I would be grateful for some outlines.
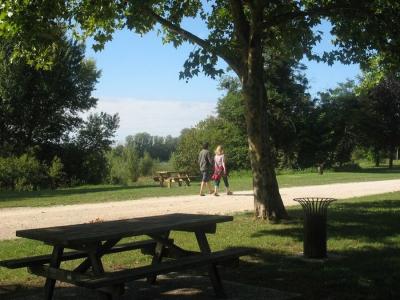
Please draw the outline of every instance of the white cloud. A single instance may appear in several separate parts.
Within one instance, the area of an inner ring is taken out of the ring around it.
[[[103,98],[99,97],[98,106],[90,112],[98,112],[102,111],[111,114],[118,113],[120,117],[120,126],[115,137],[117,141],[123,141],[127,135],[132,135],[141,132],[147,132],[152,135],[164,136],[168,135],[179,136],[182,129],[192,127],[202,120],[211,115],[215,115],[215,108],[216,104],[212,102],[176,101],[172,100],[158,101],[121,98],[114,99],[110,98]]]

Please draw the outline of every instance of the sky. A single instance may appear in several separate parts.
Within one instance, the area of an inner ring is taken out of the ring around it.
[[[208,116],[216,115],[216,105],[219,98],[223,96],[223,91],[218,89],[219,79],[212,79],[202,74],[188,81],[179,80],[179,74],[186,59],[195,46],[189,44],[185,44],[177,49],[168,44],[162,44],[161,39],[155,32],[150,32],[142,37],[126,29],[115,33],[112,41],[108,43],[102,51],[94,53],[89,44],[86,51],[86,56],[95,60],[97,67],[102,73],[93,95],[99,99],[97,107],[92,111],[103,111],[111,114],[118,113],[120,117],[120,126],[116,135],[116,141],[123,142],[127,135],[133,135],[140,132],[147,132],[153,135],[164,136],[169,135],[178,136],[183,128],[190,128]],[[321,63],[311,62],[305,60],[301,61],[307,66],[306,74],[309,81],[311,95],[316,96],[318,91],[322,91],[336,86],[338,82],[343,82],[347,79],[353,79],[360,73],[358,65],[345,65],[338,63],[331,66]],[[315,49],[316,53],[331,48],[330,44],[331,36],[327,35]],[[329,33],[330,24],[325,22],[316,29]],[[205,32],[192,23],[187,25],[193,27],[201,36]],[[224,62],[220,62],[220,67],[225,67]]]

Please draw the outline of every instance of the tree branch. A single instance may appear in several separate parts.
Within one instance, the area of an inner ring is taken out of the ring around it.
[[[231,10],[232,8],[233,19],[235,30],[236,35],[240,43],[246,48],[248,48],[249,40],[250,26],[248,22],[244,13],[244,9],[243,4],[241,0],[230,0]]]
[[[240,69],[240,66],[237,61],[222,51],[214,48],[208,41],[201,38],[188,31],[166,19],[156,13],[148,7],[143,7],[144,10],[159,23],[173,32],[179,35],[185,39],[193,43],[198,45],[225,60],[228,64],[237,74]]]
[[[320,7],[315,7],[307,10],[290,12],[278,15],[271,17],[269,21],[263,22],[263,28],[265,28],[280,24],[292,20],[307,17],[318,16],[316,15],[328,17],[332,15],[336,11],[342,10],[353,11],[358,11],[362,10],[366,13],[373,13],[365,7],[358,7],[344,6],[330,5],[332,6]]]

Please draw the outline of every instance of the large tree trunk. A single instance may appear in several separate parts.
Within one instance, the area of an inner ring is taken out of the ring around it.
[[[262,41],[259,21],[262,19],[262,10],[258,11],[253,11],[253,20],[252,20],[249,44],[244,63],[246,67],[241,78],[243,90],[245,106],[245,113],[250,156],[253,178],[255,214],[257,218],[269,219],[276,218],[278,219],[287,218],[287,214],[280,194],[275,172],[272,151],[267,119],[267,97],[265,85],[263,50],[262,45]]]
[[[287,214],[280,195],[274,167],[274,163],[272,158],[271,143],[269,138],[267,122],[267,111],[265,93],[261,92],[265,89],[263,85],[257,87],[252,85],[244,88],[244,96],[246,104],[246,117],[248,140],[253,179],[255,215],[258,218],[269,219],[276,218],[278,219],[287,218]]]

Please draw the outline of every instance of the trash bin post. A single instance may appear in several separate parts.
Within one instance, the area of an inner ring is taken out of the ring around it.
[[[298,202],[302,206],[304,213],[304,237],[303,246],[304,256],[310,258],[325,258],[327,255],[327,236],[326,231],[327,211],[328,205],[337,199],[332,198],[306,197],[304,198],[295,198],[294,201]]]

